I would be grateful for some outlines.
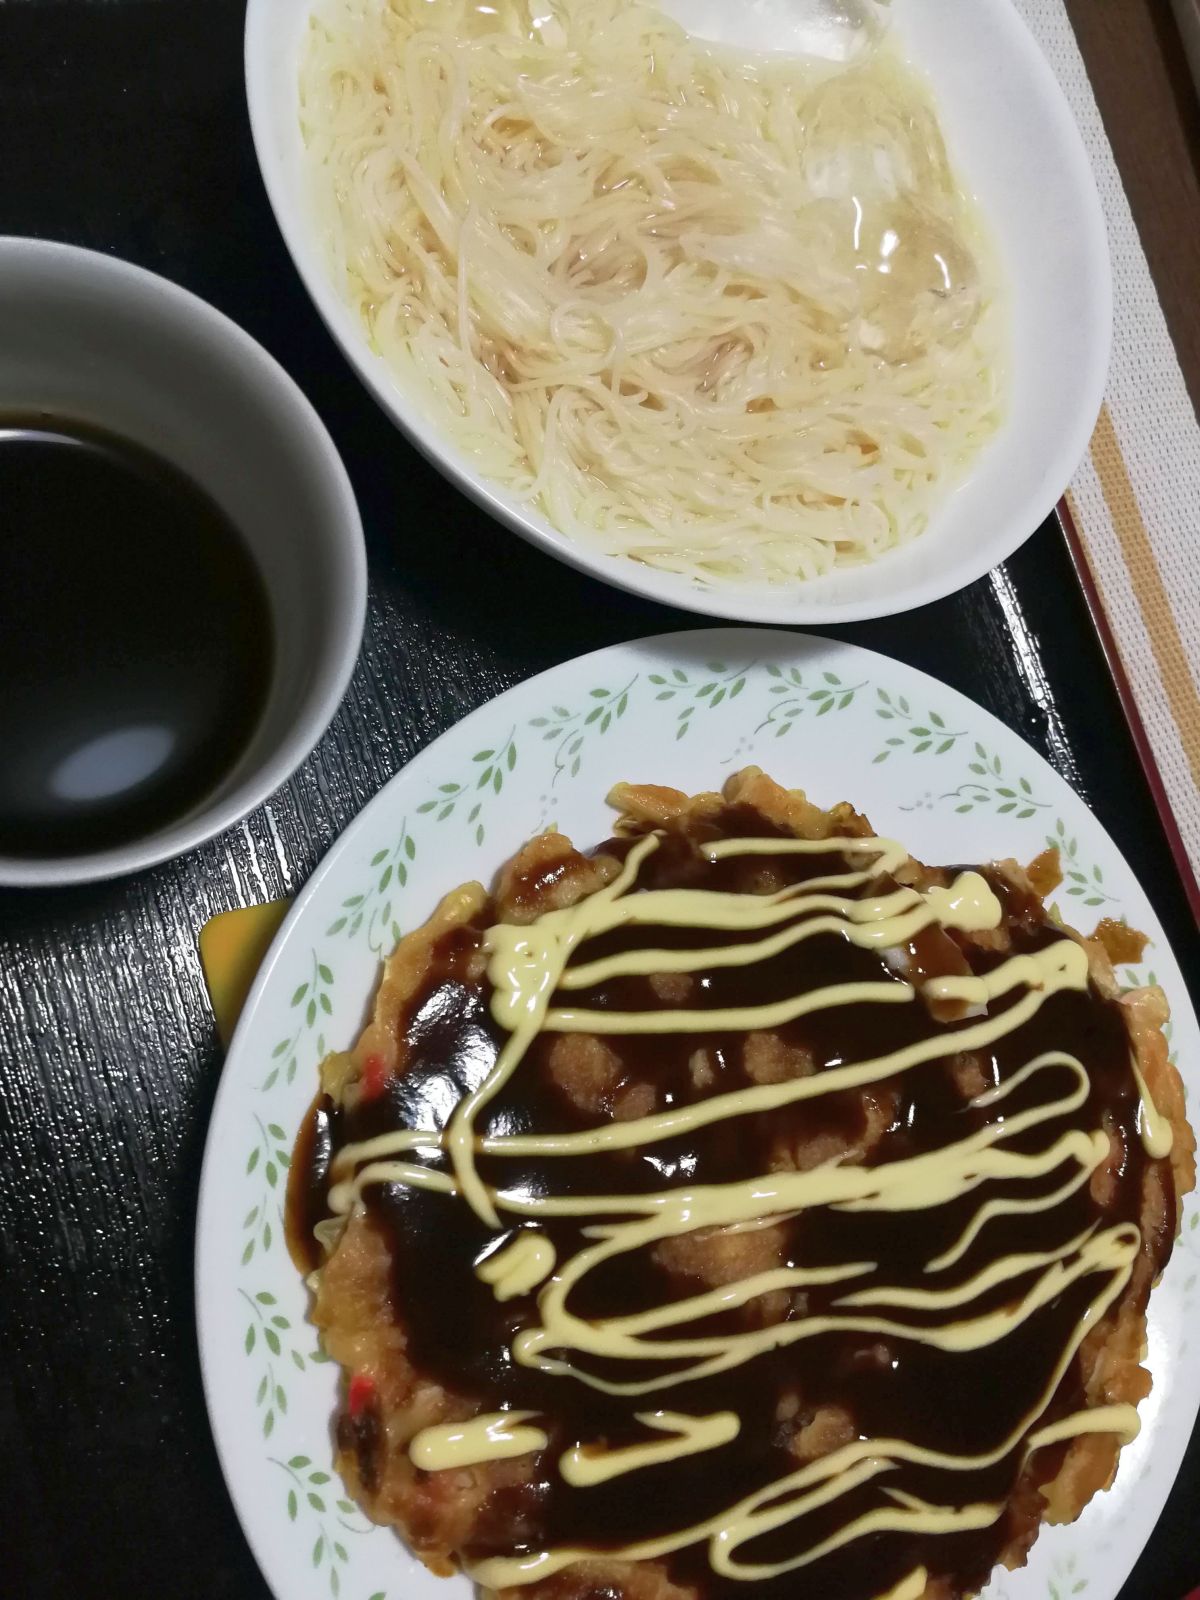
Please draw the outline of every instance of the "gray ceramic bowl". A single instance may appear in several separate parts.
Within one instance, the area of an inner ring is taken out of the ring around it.
[[[347,473],[317,413],[279,365],[231,320],[180,287],[114,258],[59,243],[0,237],[0,415],[44,411],[97,425],[142,445],[182,468],[216,500],[246,539],[266,584],[275,632],[276,661],[266,707],[249,747],[217,787],[179,821],[134,842],[95,853],[30,859],[0,856],[0,885],[50,885],[106,878],[145,867],[184,852],[232,825],[286,780],[319,740],[339,704],[359,652],[365,611],[366,567],[360,519]]]

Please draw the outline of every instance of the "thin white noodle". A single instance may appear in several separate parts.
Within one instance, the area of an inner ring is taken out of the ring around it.
[[[638,0],[351,0],[319,0],[301,72],[301,115],[314,197],[333,275],[405,389],[485,475],[578,540],[699,581],[788,581],[867,561],[922,532],[934,505],[977,455],[1001,420],[1006,389],[995,275],[978,220],[957,186],[928,94],[917,75],[884,49],[845,69],[800,59],[745,57],[703,46]]]

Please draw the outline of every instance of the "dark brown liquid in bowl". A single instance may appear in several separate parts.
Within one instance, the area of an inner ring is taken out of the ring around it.
[[[212,794],[247,748],[265,706],[273,666],[274,642],[266,588],[242,536],[210,496],[175,466],[122,438],[77,422],[41,417],[0,417],[0,854],[30,858],[74,855],[121,845],[177,821]]]

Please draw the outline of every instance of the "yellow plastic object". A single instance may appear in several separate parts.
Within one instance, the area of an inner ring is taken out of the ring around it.
[[[227,1047],[257,971],[291,903],[287,898],[218,915],[203,927],[199,936],[199,952],[220,1039]]]

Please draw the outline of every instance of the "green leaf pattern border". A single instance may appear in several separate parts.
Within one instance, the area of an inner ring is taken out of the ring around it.
[[[464,830],[477,849],[487,841],[488,803],[501,792],[520,761],[548,760],[546,806],[562,777],[578,778],[595,746],[620,724],[638,694],[663,708],[669,743],[687,739],[719,705],[742,697],[755,731],[786,740],[805,719],[842,715],[856,705],[873,713],[873,765],[883,766],[899,753],[928,760],[930,786],[900,810],[986,811],[1022,822],[1045,816],[1045,844],[1059,849],[1068,905],[1051,907],[1066,919],[1086,908],[1100,916],[1116,902],[1099,866],[1082,858],[1077,837],[1026,776],[1009,771],[1002,758],[931,706],[914,705],[907,696],[881,684],[847,682],[830,670],[809,673],[795,666],[712,660],[688,673],[679,666],[594,686],[573,707],[557,701],[473,754],[469,763],[446,777],[402,820],[393,840],[370,856],[357,892],[345,899],[289,998],[295,1025],[274,1047],[258,1092],[264,1096],[316,1069],[328,1046],[321,1024],[331,1013],[339,947],[361,936],[380,959],[403,934],[401,909],[410,867],[426,843],[435,848],[444,823]],[[327,1360],[306,1323],[299,1329],[280,1310],[270,1289],[244,1287],[267,1253],[284,1245],[283,1202],[291,1138],[278,1122],[255,1116],[243,1176],[260,1188],[244,1218],[238,1292],[245,1303],[243,1354],[248,1370],[247,1391],[265,1444],[289,1419],[288,1380]],[[333,1600],[340,1600],[354,1543],[374,1531],[324,1467],[299,1450],[266,1458],[278,1472],[280,1513],[294,1526],[304,1519],[314,1576],[322,1574]],[[1193,1202],[1186,1210],[1178,1247],[1189,1257],[1183,1289],[1189,1323],[1200,1283],[1200,1208]],[[1054,1558],[1046,1600],[1065,1600],[1086,1590],[1087,1581],[1071,1555]],[[1155,979],[1151,967],[1121,971],[1127,989]],[[750,747],[744,736],[722,763],[728,766]],[[990,1600],[1005,1600],[1006,1589],[990,1586]],[[382,1590],[365,1600],[389,1600]]]

